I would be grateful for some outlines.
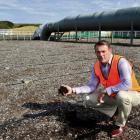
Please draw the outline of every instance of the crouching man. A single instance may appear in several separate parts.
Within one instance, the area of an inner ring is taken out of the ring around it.
[[[133,71],[131,63],[122,56],[116,55],[112,53],[112,49],[110,45],[107,41],[103,40],[102,40],[98,42],[97,42],[94,47],[96,56],[97,56],[97,60],[93,67],[91,75],[91,78],[87,85],[79,87],[73,87],[73,88],[67,85],[62,85],[59,90],[62,94],[66,96],[72,94],[79,94],[88,93],[90,94],[86,97],[87,103],[91,102],[93,107],[99,111],[111,117],[115,118],[114,121],[115,126],[111,133],[111,137],[116,137],[121,136],[124,132],[126,128],[126,124],[128,117],[129,116],[133,106],[136,106],[140,104],[140,87],[136,79],[134,71]],[[103,90],[97,93],[96,90],[99,84],[101,84],[104,88]],[[116,114],[116,109],[117,111],[117,116]],[[115,114],[116,116],[112,116]]]

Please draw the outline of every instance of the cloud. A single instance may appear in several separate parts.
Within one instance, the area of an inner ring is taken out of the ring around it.
[[[9,17],[12,17],[9,19],[13,19],[16,22],[24,22],[22,21],[31,22],[36,22],[43,23],[47,21],[48,22],[54,22],[62,19],[69,16],[74,16],[81,15],[92,14],[96,12],[108,11],[112,10],[121,9],[119,8],[134,7],[139,6],[140,0],[93,0],[46,0],[7,0],[5,3],[5,0],[0,0],[0,11],[1,19],[6,19],[6,17],[8,21]]]

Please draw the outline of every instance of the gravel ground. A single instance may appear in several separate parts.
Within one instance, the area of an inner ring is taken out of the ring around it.
[[[94,110],[83,105],[83,97],[74,95],[69,97],[65,97],[58,95],[58,88],[62,83],[72,86],[82,85],[86,84],[90,76],[91,69],[96,59],[96,57],[94,53],[93,44],[79,43],[53,42],[41,41],[0,41],[0,140],[80,140],[111,140],[109,133],[111,130],[112,123],[108,117]],[[119,140],[140,140],[140,111],[139,107],[135,107],[132,111],[127,124],[129,127],[124,136],[119,138]],[[119,54],[123,54],[127,57],[135,62],[135,66],[134,67],[140,83],[140,47],[136,46],[130,47],[124,46],[113,46],[113,51]]]

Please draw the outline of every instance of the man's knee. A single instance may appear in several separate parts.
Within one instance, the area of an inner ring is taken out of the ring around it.
[[[84,101],[85,105],[90,106],[96,106],[98,102],[97,99],[97,95],[93,94],[92,94],[85,96]]]
[[[123,103],[127,105],[129,105],[131,102],[131,97],[130,99],[129,95],[127,91],[119,91],[117,94],[116,98],[118,103],[120,104],[124,104]]]

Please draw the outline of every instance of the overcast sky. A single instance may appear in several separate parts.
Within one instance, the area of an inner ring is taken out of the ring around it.
[[[0,0],[0,21],[5,20],[11,21],[15,23],[41,23],[41,24],[58,21],[68,16],[84,15],[89,14],[93,14],[91,13],[106,11],[119,9],[123,8],[140,6],[140,0]]]

